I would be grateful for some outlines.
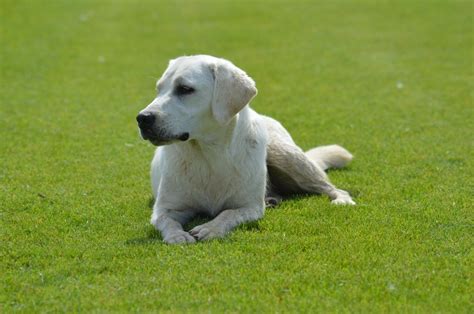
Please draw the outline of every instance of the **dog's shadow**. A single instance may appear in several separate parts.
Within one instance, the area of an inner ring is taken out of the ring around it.
[[[163,240],[160,233],[151,226],[149,226],[146,231],[146,235],[142,237],[139,237],[127,240],[125,243],[127,245],[141,245],[158,244],[163,244]],[[198,215],[189,222],[183,226],[184,230],[188,231],[197,226],[205,223],[211,220],[213,218],[208,216],[202,215]],[[251,231],[260,230],[259,221],[252,221],[254,222],[245,223],[236,228],[238,230]],[[148,208],[151,209],[153,208],[154,198],[150,197],[148,201]]]

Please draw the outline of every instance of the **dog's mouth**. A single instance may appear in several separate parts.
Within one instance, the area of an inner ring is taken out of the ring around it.
[[[161,131],[157,132],[152,129],[144,129],[140,128],[140,133],[142,138],[151,142],[153,145],[158,146],[169,144],[170,144],[177,141],[187,141],[191,135],[187,132],[185,132],[175,135],[170,134],[166,132]]]

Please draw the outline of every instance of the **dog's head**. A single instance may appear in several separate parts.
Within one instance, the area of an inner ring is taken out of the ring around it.
[[[136,116],[142,137],[156,145],[164,145],[179,141],[185,141],[189,139],[205,140],[214,133],[218,132],[230,122],[250,101],[257,93],[255,83],[245,72],[226,60],[204,55],[181,57],[170,61],[167,69],[157,84],[157,97],[144,109]]]

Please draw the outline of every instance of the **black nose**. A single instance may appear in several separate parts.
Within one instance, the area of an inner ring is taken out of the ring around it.
[[[140,128],[148,128],[152,127],[155,121],[155,117],[152,113],[148,112],[144,112],[146,113],[140,113],[136,118],[137,121]]]

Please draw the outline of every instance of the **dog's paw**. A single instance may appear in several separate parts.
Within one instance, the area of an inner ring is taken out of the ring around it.
[[[266,197],[265,200],[265,206],[266,208],[270,208],[278,206],[281,203],[282,199],[281,197]]]
[[[170,244],[180,244],[195,243],[196,241],[194,237],[187,232],[180,230],[176,231],[175,231],[170,234],[165,236],[163,240],[165,243]]]
[[[348,198],[338,198],[334,200],[331,201],[332,204],[339,205],[356,205],[356,204],[350,197]]]
[[[195,227],[191,230],[189,232],[193,237],[200,241],[209,240],[217,238],[221,238],[225,236],[225,232],[213,224],[211,223],[204,223],[206,224],[199,225]]]
[[[348,192],[342,190],[338,190],[336,197],[336,198],[331,201],[332,204],[341,205],[356,205],[356,204],[352,199]]]

